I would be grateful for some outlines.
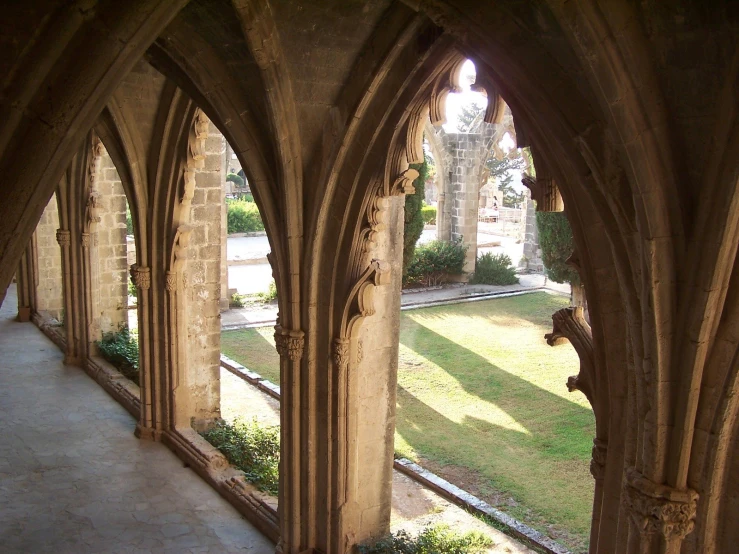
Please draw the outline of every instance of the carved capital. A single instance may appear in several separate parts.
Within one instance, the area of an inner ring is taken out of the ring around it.
[[[535,178],[529,175],[524,175],[521,181],[523,185],[530,189],[532,198],[536,203],[536,211],[543,212],[560,212],[564,210],[564,203],[558,188],[554,179],[548,178]]]
[[[594,444],[592,450],[592,457],[590,465],[590,471],[593,477],[597,480],[601,480],[604,478],[607,453],[607,442],[596,438],[593,442]]]
[[[142,290],[146,290],[150,288],[151,284],[151,272],[149,267],[143,267],[133,264],[130,269],[130,274],[133,282],[136,287]]]
[[[177,290],[177,274],[171,271],[167,271],[165,277],[165,289],[171,292]]]
[[[332,342],[332,359],[334,364],[342,371],[347,370],[349,363],[349,355],[350,347],[349,340],[338,338]]]
[[[61,247],[67,247],[71,245],[71,233],[69,230],[59,229],[56,232],[56,239],[58,243]]]
[[[667,541],[682,540],[693,530],[697,507],[698,493],[691,489],[679,490],[652,482],[632,467],[626,471],[625,498],[632,520],[644,538],[647,538],[658,532]]]
[[[274,338],[277,352],[281,357],[286,358],[292,361],[297,361],[302,358],[304,346],[304,335],[302,331],[288,331],[276,326]]]
[[[84,231],[81,235],[81,243],[84,248],[88,248],[90,247],[92,242],[91,239],[91,234]]]

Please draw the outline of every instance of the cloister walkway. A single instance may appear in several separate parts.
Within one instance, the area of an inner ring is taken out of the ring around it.
[[[16,307],[15,286],[11,286],[0,310],[0,419],[3,423],[3,439],[0,443],[0,549],[4,552],[62,553],[111,552],[243,552],[265,554],[274,552],[274,546],[162,444],[137,440],[133,435],[135,420],[80,369],[62,364],[62,352],[31,323],[15,323]]]

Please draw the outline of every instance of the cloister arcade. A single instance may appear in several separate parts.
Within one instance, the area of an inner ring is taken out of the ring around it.
[[[600,2],[429,0],[346,2],[286,0],[96,1],[59,5],[32,1],[4,5],[0,154],[0,303],[14,274],[18,281],[20,320],[45,312],[64,317],[66,360],[88,370],[136,414],[140,439],[164,442],[235,505],[286,553],[348,553],[356,543],[387,531],[389,519],[398,340],[403,199],[417,173],[408,166],[423,160],[422,138],[426,121],[438,126],[462,59],[471,58],[490,103],[484,121],[501,124],[503,98],[512,111],[518,147],[531,147],[537,177],[528,182],[540,211],[566,211],[576,240],[576,263],[587,291],[591,328],[573,310],[556,313],[553,332],[569,337],[581,357],[581,374],[569,384],[585,392],[597,417],[591,470],[596,482],[590,548],[592,552],[732,552],[738,539],[739,485],[737,251],[739,163],[737,12],[733,3]],[[222,246],[221,239],[220,133],[228,140],[247,176],[267,229],[280,308],[274,337],[281,360],[281,483],[277,510],[230,470],[195,432],[219,416],[218,355]],[[94,341],[102,330],[118,324],[111,301],[125,287],[120,243],[121,189],[131,205],[136,239],[136,262],[130,270],[138,292],[141,389],[121,391],[95,367]],[[43,271],[58,262],[63,278],[51,283]],[[57,261],[53,239],[62,247]]]

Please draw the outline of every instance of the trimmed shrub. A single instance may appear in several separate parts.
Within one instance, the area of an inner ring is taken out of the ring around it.
[[[104,333],[101,341],[95,341],[102,357],[112,364],[115,367],[126,377],[138,384],[139,382],[139,347],[137,334],[122,326],[118,331],[112,332]]]
[[[239,188],[243,188],[245,184],[244,180],[240,175],[232,173],[229,173],[226,178],[227,183],[228,182],[233,182],[236,187]]]
[[[264,227],[259,211],[255,203],[243,200],[227,199],[227,227],[228,233],[235,233],[263,231]]]
[[[422,207],[425,190],[425,182],[428,175],[428,164],[425,160],[422,164],[411,164],[410,167],[419,171],[419,177],[414,180],[413,185],[415,189],[415,193],[406,195],[405,201],[404,224],[403,269],[403,274],[406,275],[408,270],[409,265],[413,259],[416,245],[423,231],[424,223],[422,212]]]
[[[573,254],[574,246],[572,232],[569,222],[564,212],[536,212],[536,217],[539,235],[539,242],[542,252],[542,257],[547,274],[552,281],[559,283],[567,282],[576,286],[580,285],[579,273],[565,262]]]
[[[461,237],[457,240],[451,242],[435,240],[418,246],[415,250],[414,256],[406,272],[405,284],[418,284],[424,286],[435,286],[447,281],[449,276],[462,274],[467,247],[463,245]]]
[[[421,209],[422,216],[425,224],[432,225],[436,224],[437,216],[437,208],[433,206],[428,206],[424,205]]]
[[[264,427],[258,424],[255,417],[250,423],[237,418],[232,424],[221,420],[211,429],[202,433],[203,437],[223,454],[231,464],[245,473],[246,479],[255,485],[258,489],[276,496],[278,494],[280,445],[279,429],[275,427]]]
[[[469,282],[473,284],[504,285],[510,285],[517,284],[519,281],[515,274],[515,269],[512,265],[510,257],[505,254],[498,254],[486,253],[479,256],[476,261],[475,271]]]
[[[359,554],[482,554],[495,544],[490,538],[476,531],[461,533],[452,530],[449,526],[442,524],[424,529],[417,537],[413,538],[405,530],[401,530],[371,545],[358,545]]]

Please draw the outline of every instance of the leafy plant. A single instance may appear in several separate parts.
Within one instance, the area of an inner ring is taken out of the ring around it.
[[[462,237],[452,242],[435,240],[417,247],[406,274],[405,283],[416,283],[425,286],[434,286],[445,282],[449,276],[463,273],[463,269],[467,247],[462,244]]]
[[[482,553],[495,544],[490,538],[477,531],[462,533],[455,532],[446,525],[442,524],[424,529],[415,539],[403,529],[371,545],[358,545],[359,554],[477,554]]]
[[[133,333],[126,327],[121,326],[118,331],[103,333],[102,340],[95,342],[103,358],[109,362],[114,366],[125,376],[138,384],[139,380],[139,350],[138,337],[135,331]]]
[[[580,285],[579,275],[575,269],[566,264],[567,259],[571,256],[574,250],[572,231],[566,216],[564,212],[537,212],[536,217],[539,234],[539,244],[541,248],[543,261],[548,277],[553,281],[560,283],[568,282],[574,285]]]
[[[263,427],[254,418],[250,423],[237,418],[232,424],[221,420],[211,429],[202,433],[203,437],[211,444],[224,454],[230,463],[245,473],[246,478],[260,489],[273,495],[278,495],[279,471],[278,471],[280,452],[279,429],[275,427]]]
[[[227,183],[228,182],[233,182],[236,187],[239,188],[243,188],[245,184],[245,182],[243,178],[239,175],[234,173],[229,173],[226,178]]]
[[[234,233],[264,231],[264,226],[258,209],[256,203],[244,200],[227,199],[227,225],[228,233]]]
[[[137,288],[132,281],[131,277],[129,275],[128,284],[128,296],[137,297],[138,292]]]
[[[519,281],[515,274],[515,270],[512,266],[512,262],[509,256],[503,253],[494,255],[488,252],[479,256],[476,261],[475,271],[470,280],[470,283],[477,284],[500,285],[508,285],[517,284]]]
[[[245,305],[245,301],[246,295],[240,294],[236,292],[232,294],[232,295],[229,303],[230,307],[237,308],[243,308]]]
[[[126,202],[126,234],[130,236],[134,235],[134,231],[132,217],[129,205]]]
[[[275,280],[271,280],[268,287],[268,291],[259,293],[256,295],[264,302],[270,302],[277,299],[277,292]]]
[[[430,225],[436,224],[437,214],[437,207],[424,205],[421,209],[423,220],[425,224]]]

